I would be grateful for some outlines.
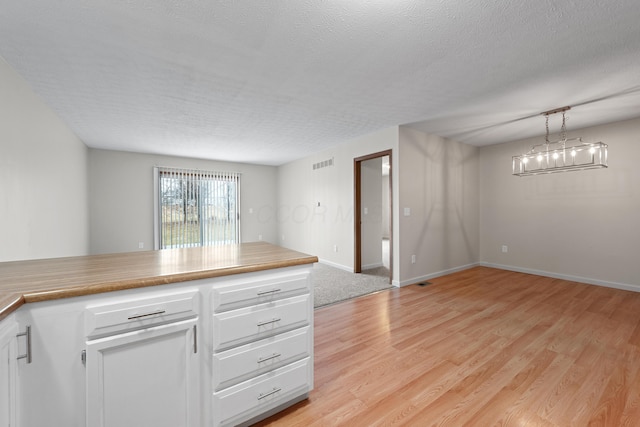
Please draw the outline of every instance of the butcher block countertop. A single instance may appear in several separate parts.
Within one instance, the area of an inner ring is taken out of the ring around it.
[[[224,276],[313,263],[318,261],[317,257],[308,255],[263,242],[254,242],[235,245],[189,248],[48,259],[8,262],[0,263],[0,321],[23,304],[42,301],[165,284]]]

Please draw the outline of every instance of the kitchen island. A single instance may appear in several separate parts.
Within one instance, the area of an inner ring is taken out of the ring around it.
[[[0,338],[5,337],[0,347],[14,363],[4,375],[14,391],[0,405],[0,421],[4,416],[18,426],[56,425],[85,426],[151,425],[158,426],[223,426],[252,422],[305,398],[313,386],[313,294],[311,284],[311,266],[318,258],[262,242],[236,245],[140,252],[0,263]],[[35,403],[40,411],[31,410]]]

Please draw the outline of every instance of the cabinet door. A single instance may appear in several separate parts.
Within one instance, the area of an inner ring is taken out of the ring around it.
[[[16,398],[17,394],[16,387],[16,368],[17,364],[16,357],[16,341],[17,325],[12,317],[4,320],[0,324],[0,427],[12,427],[16,425]]]
[[[86,366],[87,370],[87,427],[175,427],[200,426],[199,367],[197,349],[196,319],[192,319],[117,335],[87,342]]]

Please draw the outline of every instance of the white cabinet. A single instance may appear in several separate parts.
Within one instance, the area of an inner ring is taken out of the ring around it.
[[[254,341],[308,325],[312,312],[309,301],[311,295],[302,295],[300,296],[244,308],[213,315],[214,341],[214,350],[219,351],[238,345]]]
[[[197,320],[195,318],[89,341],[87,345],[86,363],[87,375],[87,426],[104,427],[177,427],[200,426],[199,411],[199,368],[196,337]]]
[[[82,306],[76,306],[68,300],[55,301],[23,305],[15,314],[20,332],[24,332],[29,325],[31,333],[31,359],[30,363],[25,359],[18,360],[17,379],[19,387],[17,406],[19,427],[60,426],[83,427],[85,424],[85,369],[81,360],[81,354],[85,347],[85,343],[82,325]],[[26,338],[21,336],[18,340],[18,352],[23,355],[26,351],[25,344]]]
[[[307,397],[313,386],[313,299],[309,264],[258,272],[26,304],[0,324],[0,426],[38,427],[45,426],[88,427],[196,427],[229,426],[254,422]],[[26,339],[15,337],[29,325],[31,332],[31,363],[15,358],[24,352]]]
[[[253,306],[299,295],[309,295],[310,291],[309,274],[305,273],[287,274],[275,274],[270,277],[246,279],[232,279],[215,286],[212,291],[213,308],[214,312],[222,312],[239,308]]]
[[[276,275],[263,279],[231,281],[214,288],[212,293],[213,321],[212,415],[214,427],[235,425],[253,422],[306,397],[313,386],[313,298],[308,269],[285,275]]]
[[[236,425],[256,415],[262,414],[284,402],[305,394],[309,391],[310,373],[312,369],[310,357],[305,359],[231,387],[215,394],[213,399],[214,413],[223,425]],[[221,423],[214,423],[215,426]]]
[[[184,285],[177,290],[173,287],[148,288],[26,304],[16,312],[20,330],[31,325],[32,363],[18,362],[18,380],[20,384],[20,427],[62,426],[69,427],[116,427],[137,426],[198,427],[202,425],[200,380],[201,352],[198,346],[200,299],[199,288]]]
[[[17,383],[16,384],[17,354],[16,350],[17,344],[17,339],[16,335],[19,330],[13,314],[0,323],[0,427],[12,427],[16,426],[16,413]]]
[[[201,424],[199,406],[200,399],[199,386],[200,363],[197,339],[199,292],[193,291],[170,293],[91,304],[85,311],[85,328],[88,339],[86,347],[86,399],[87,426],[96,427],[197,427]]]
[[[313,335],[310,327],[306,326],[292,331],[280,334],[270,338],[261,340],[226,351],[213,353],[213,390],[217,391],[268,372],[304,358],[310,357],[313,343]]]

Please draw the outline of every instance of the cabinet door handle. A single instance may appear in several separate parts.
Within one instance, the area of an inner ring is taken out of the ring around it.
[[[258,328],[259,327],[274,323],[275,323],[281,320],[280,318],[274,318],[271,320],[265,321],[257,323]]]
[[[18,338],[24,336],[26,339],[26,352],[16,357],[18,360],[22,359],[26,359],[26,363],[29,364],[32,362],[32,357],[31,334],[31,325],[26,326],[25,332],[21,332],[15,335]]]
[[[128,317],[128,320],[133,320],[146,317],[163,314],[165,313],[165,310],[159,310],[154,312],[137,315],[135,315]]]
[[[193,345],[194,354],[197,354],[198,349],[197,336],[197,325],[194,325],[193,328],[194,346]]]
[[[264,357],[258,359],[257,363],[259,364],[264,362],[281,356],[281,354],[279,353],[274,353],[270,356]]]
[[[257,292],[258,297],[259,296],[263,296],[264,295],[276,293],[281,291],[281,289],[280,289],[275,288],[270,290]]]
[[[258,397],[256,398],[259,400],[263,399],[278,392],[282,390],[281,388],[274,387],[272,390],[266,393],[260,393]]]

